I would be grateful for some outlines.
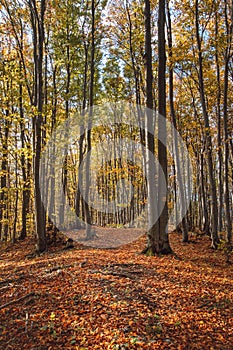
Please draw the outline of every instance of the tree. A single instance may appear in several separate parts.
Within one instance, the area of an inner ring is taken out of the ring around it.
[[[172,33],[171,14],[170,16],[169,2],[170,1],[166,0],[167,8],[167,30],[168,44],[169,66],[169,90],[170,112],[171,116],[173,125],[176,131],[177,129],[177,121],[174,104],[174,81],[173,58],[173,50]],[[174,149],[175,157],[176,171],[180,192],[180,204],[182,208],[184,208],[185,202],[185,194],[180,165],[180,161],[181,161],[179,153],[178,141],[176,132],[174,134]],[[182,241],[187,243],[188,239],[188,226],[187,221],[185,216],[182,221]]]
[[[94,85],[95,63],[95,55],[96,43],[95,39],[96,31],[96,5],[95,0],[92,0],[91,5],[91,16],[92,20],[91,25],[91,50],[90,73],[90,81],[89,104],[88,118],[87,127],[87,145],[86,168],[86,186],[84,202],[84,208],[86,224],[86,240],[92,239],[94,234],[91,228],[91,214],[89,206],[89,194],[90,188],[89,190],[90,176],[90,167],[91,147],[91,143],[92,121],[93,116],[94,96]]]
[[[46,240],[45,223],[46,225],[45,212],[41,196],[40,179],[41,172],[40,171],[40,162],[42,146],[42,137],[43,115],[43,105],[44,101],[43,96],[43,85],[44,87],[43,71],[44,38],[44,20],[46,5],[45,0],[41,0],[38,4],[33,0],[29,0],[29,4],[31,17],[31,23],[33,34],[34,63],[34,105],[36,108],[36,113],[34,116],[34,120],[33,127],[34,125],[35,145],[34,170],[35,210],[35,225],[37,240],[37,251],[42,252],[45,250],[47,245]]]
[[[210,131],[210,126],[208,113],[206,105],[205,89],[204,85],[203,70],[202,42],[200,35],[199,10],[199,1],[197,0],[195,2],[195,17],[196,35],[198,54],[198,66],[199,70],[198,73],[199,89],[200,97],[205,128],[205,137],[207,157],[208,170],[209,174],[210,186],[211,194],[212,198],[211,202],[212,212],[212,225],[211,229],[212,247],[216,249],[219,242],[218,231],[218,214],[217,197],[216,184],[214,172],[212,153],[212,143]]]
[[[147,255],[164,254],[168,254],[172,251],[169,243],[168,228],[167,186],[167,162],[166,139],[166,80],[165,76],[166,66],[165,37],[165,0],[159,0],[158,30],[158,56],[159,60],[158,65],[158,149],[158,157],[160,166],[158,170],[158,183],[159,187],[158,192],[157,203],[154,203],[156,197],[155,190],[154,137],[152,132],[153,128],[153,121],[152,116],[153,104],[152,81],[153,80],[152,65],[151,34],[151,24],[150,1],[145,0],[145,49],[146,71],[146,105],[147,109],[146,118],[147,161],[148,204],[149,228],[147,235],[148,239],[147,247],[144,251]],[[165,182],[163,181],[165,177]]]
[[[232,223],[230,203],[229,175],[229,154],[230,156],[229,147],[230,142],[229,133],[229,127],[228,104],[228,98],[229,76],[229,65],[232,58],[232,45],[233,39],[232,41],[233,33],[233,1],[230,1],[229,8],[226,0],[224,2],[225,25],[226,27],[226,45],[224,57],[225,62],[224,73],[223,109],[224,131],[225,152],[224,156],[225,174],[224,178],[225,186],[225,197],[226,219],[226,223],[227,239],[228,243],[231,243],[232,235]]]

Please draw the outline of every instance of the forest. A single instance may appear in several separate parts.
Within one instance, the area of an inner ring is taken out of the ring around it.
[[[64,0],[0,0],[0,296],[0,349],[171,349],[186,350],[190,349],[233,350],[232,216],[233,205],[233,0]]]

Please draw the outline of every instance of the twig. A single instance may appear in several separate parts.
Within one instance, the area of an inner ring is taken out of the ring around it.
[[[64,269],[71,268],[78,266],[78,263],[73,263],[75,264],[64,265],[60,265],[49,268],[51,269],[46,269],[45,272],[47,273],[51,273],[55,271]]]
[[[202,305],[197,306],[197,309],[201,309],[201,308],[210,306],[211,302],[212,301],[207,301],[201,304]]]
[[[21,275],[23,276],[18,276],[20,277],[12,279],[8,279],[0,281],[0,285],[2,285],[12,283],[17,282],[23,279],[24,277],[24,275]]]
[[[0,281],[0,285],[4,284],[8,284],[14,282],[14,280],[12,279],[8,279]]]
[[[1,307],[0,305],[0,309],[2,309],[6,307],[15,303],[17,303],[31,296],[34,296],[35,294],[35,292],[32,292],[28,293],[28,294],[21,297],[17,299],[11,301],[2,305]]]
[[[135,277],[135,276],[129,273],[130,274],[123,272],[109,271],[109,270],[104,272],[102,271],[98,271],[102,274],[107,275],[111,275],[119,277],[129,278],[131,279]]]
[[[0,288],[0,292],[1,291],[5,289],[8,289],[9,288],[8,284],[7,286],[4,286]]]

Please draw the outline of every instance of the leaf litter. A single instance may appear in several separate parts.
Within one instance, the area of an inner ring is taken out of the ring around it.
[[[33,251],[34,241],[30,239],[0,249],[0,349],[22,349],[39,350],[62,349],[114,349],[164,349],[192,350],[196,349],[223,350],[233,350],[233,264],[226,265],[222,251],[211,251],[208,237],[201,237],[194,243],[181,243],[181,237],[173,232],[170,236],[171,245],[177,256],[147,257],[140,254],[146,243],[146,237],[142,236],[134,242],[112,249],[105,249],[86,247],[79,243],[75,243],[75,249],[63,251],[61,244],[50,248],[46,253],[28,259],[27,256]],[[110,235],[112,230],[108,229]]]

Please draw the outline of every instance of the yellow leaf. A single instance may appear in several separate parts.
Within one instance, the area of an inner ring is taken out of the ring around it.
[[[56,317],[54,312],[52,312],[50,316],[50,319],[52,320],[56,319],[54,318]]]

